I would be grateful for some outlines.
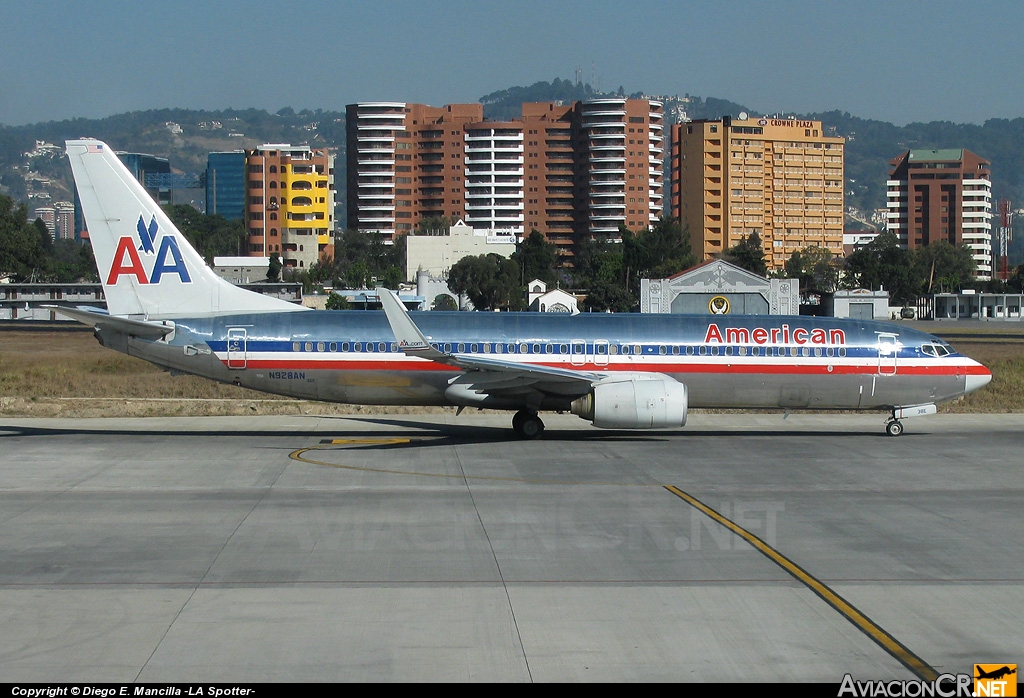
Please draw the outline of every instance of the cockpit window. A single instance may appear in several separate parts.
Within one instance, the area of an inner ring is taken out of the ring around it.
[[[942,357],[947,356],[953,353],[951,346],[940,344],[924,344],[921,348],[922,353],[935,357]]]

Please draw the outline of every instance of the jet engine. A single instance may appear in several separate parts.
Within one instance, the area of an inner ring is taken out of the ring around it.
[[[679,427],[685,425],[688,405],[687,386],[667,376],[653,376],[647,374],[624,380],[605,381],[595,385],[589,394],[575,400],[571,404],[571,412],[601,428],[636,429]]]

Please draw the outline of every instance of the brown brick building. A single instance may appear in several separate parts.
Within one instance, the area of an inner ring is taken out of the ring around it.
[[[603,99],[564,105],[552,103],[524,103],[521,119],[505,122],[484,121],[481,104],[450,105],[438,108],[414,104],[378,102],[348,105],[348,227],[392,235],[411,232],[422,219],[437,216],[460,218],[478,230],[505,230],[521,236],[537,228],[567,256],[580,237],[615,238],[621,225],[644,230],[660,217],[662,209],[662,104],[647,100]]]
[[[990,163],[972,152],[963,149],[913,150],[905,152],[890,162],[890,178],[887,183],[887,228],[897,235],[902,245],[912,250],[943,239],[956,246],[968,245],[977,265],[976,276],[981,279],[990,279],[992,275],[992,251],[991,247],[992,215]]]

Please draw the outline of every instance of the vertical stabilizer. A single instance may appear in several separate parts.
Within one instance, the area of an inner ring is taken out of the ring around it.
[[[190,316],[223,313],[305,310],[292,303],[238,288],[216,275],[109,147],[100,141],[88,139],[65,142],[110,314],[141,316]]]

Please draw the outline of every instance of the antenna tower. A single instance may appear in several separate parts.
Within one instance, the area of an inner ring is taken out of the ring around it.
[[[999,240],[999,252],[1000,258],[998,275],[1001,280],[1006,281],[1009,277],[1008,252],[1008,244],[1012,237],[1012,224],[1011,202],[1007,199],[1001,199],[998,204],[1000,217]]]

